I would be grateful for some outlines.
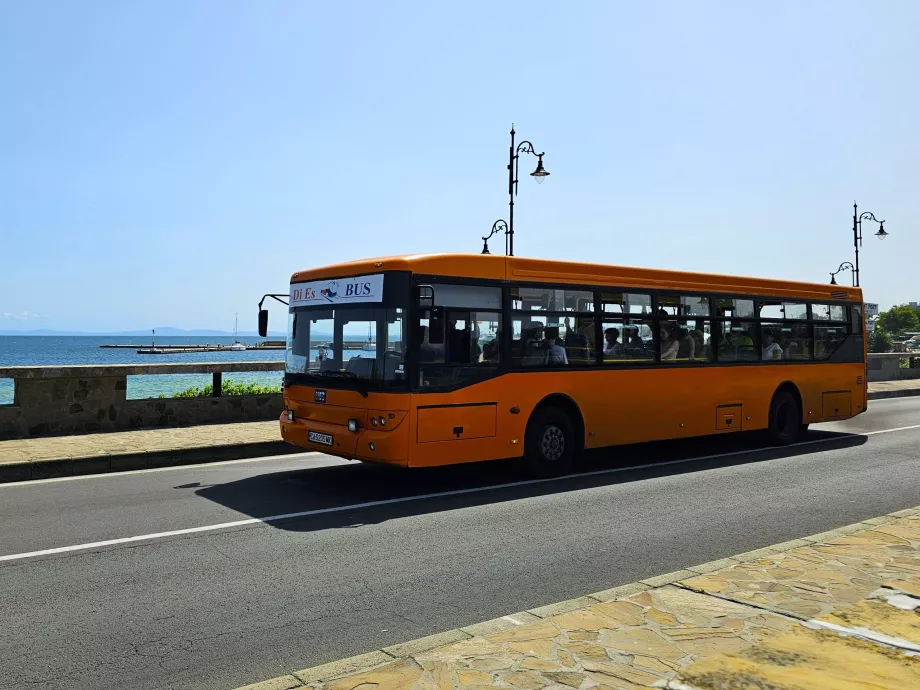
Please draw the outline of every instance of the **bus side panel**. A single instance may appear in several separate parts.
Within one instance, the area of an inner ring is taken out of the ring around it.
[[[429,466],[522,456],[526,424],[535,407],[548,395],[559,394],[570,397],[580,409],[585,425],[585,448],[592,448],[767,428],[771,398],[779,386],[789,381],[800,390],[804,424],[857,415],[865,410],[864,364],[782,364],[745,367],[671,367],[665,368],[527,372],[512,373],[448,393],[412,394],[409,466]],[[495,407],[494,436],[477,432],[468,437],[461,406],[454,415],[438,413],[441,427],[451,419],[464,428],[460,438],[447,439],[453,429],[434,429],[425,422],[425,410],[445,406],[473,405]],[[836,402],[837,416],[825,411],[825,395]],[[732,416],[732,424],[725,425],[725,416]],[[424,425],[418,426],[421,412]]]
[[[513,406],[507,390],[512,374],[492,379],[451,392],[412,394],[409,467],[423,467],[516,457],[523,453],[523,435],[528,413],[522,405],[518,414],[511,412]],[[463,428],[458,437],[454,430]]]
[[[573,396],[583,410],[587,435],[586,444],[588,448],[715,434],[724,417],[719,414],[723,408],[731,410],[732,424],[722,431],[752,429],[765,422],[769,400],[764,401],[763,384],[724,367],[719,371],[702,367],[682,368],[677,366],[668,369],[614,370],[604,372],[593,380],[588,379]]]
[[[802,423],[815,423],[832,419],[843,419],[864,412],[865,388],[861,363],[828,365],[790,364],[762,365],[747,367],[723,367],[659,368],[642,371],[616,371],[593,379],[590,386],[571,394],[582,409],[587,433],[586,448],[724,433],[734,430],[750,431],[768,428],[771,399],[780,385],[788,381],[797,387],[802,398]],[[836,415],[823,409],[826,393],[850,401],[849,411]],[[730,428],[718,429],[725,415],[724,409],[731,409],[735,420]]]

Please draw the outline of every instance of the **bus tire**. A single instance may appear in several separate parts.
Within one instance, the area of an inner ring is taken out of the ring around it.
[[[802,422],[802,410],[797,398],[789,390],[781,389],[774,394],[770,407],[768,433],[771,442],[776,445],[787,445],[797,442],[802,436],[806,427]]]
[[[535,477],[544,478],[564,475],[571,469],[576,453],[574,426],[567,413],[555,405],[548,405],[540,408],[535,412],[528,423],[525,435],[525,443],[524,468],[527,473]]]

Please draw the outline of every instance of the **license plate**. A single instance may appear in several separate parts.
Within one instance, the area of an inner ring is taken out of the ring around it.
[[[308,440],[312,442],[324,445],[331,446],[333,445],[333,436],[328,434],[321,433],[313,431],[308,431]]]

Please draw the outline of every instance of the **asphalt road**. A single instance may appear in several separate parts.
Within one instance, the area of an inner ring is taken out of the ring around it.
[[[618,448],[589,456],[580,476],[544,482],[522,482],[503,464],[404,472],[309,455],[0,486],[0,689],[229,688],[429,634],[573,597],[920,504],[920,398],[872,401],[869,412],[851,421],[815,427],[803,446],[762,450],[759,438],[735,437]],[[265,522],[255,519],[292,513],[299,516]],[[133,537],[143,538],[114,545],[106,541]]]

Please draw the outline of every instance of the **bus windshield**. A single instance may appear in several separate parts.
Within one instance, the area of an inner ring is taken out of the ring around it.
[[[326,385],[336,378],[361,381],[373,388],[390,388],[404,386],[406,381],[406,365],[405,312],[403,308],[378,305],[347,304],[333,306],[299,307],[292,309],[289,314],[285,370],[287,374],[307,375]]]

